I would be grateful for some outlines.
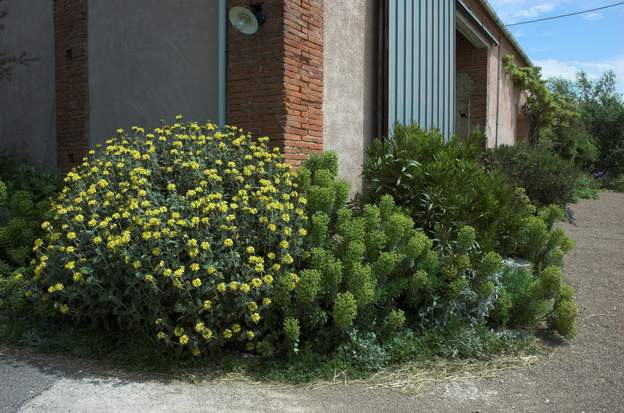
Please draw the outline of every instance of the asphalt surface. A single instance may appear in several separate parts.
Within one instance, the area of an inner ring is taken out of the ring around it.
[[[552,344],[550,352],[531,367],[504,371],[490,378],[476,378],[460,381],[441,381],[423,388],[415,394],[406,394],[375,388],[365,384],[306,387],[249,383],[242,381],[220,381],[186,382],[148,377],[134,377],[118,372],[102,372],[70,359],[0,349],[0,412],[192,412],[215,411],[267,412],[272,411],[351,411],[355,412],[400,411],[479,412],[624,412],[624,194],[603,193],[599,201],[584,201],[573,207],[578,226],[565,225],[566,230],[577,242],[576,248],[566,259],[565,272],[568,280],[576,289],[579,309],[578,338],[568,344]]]

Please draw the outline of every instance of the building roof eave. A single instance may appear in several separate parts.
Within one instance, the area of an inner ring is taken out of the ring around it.
[[[500,19],[497,14],[487,0],[478,0],[479,2],[484,8],[490,17],[494,20],[498,27],[504,34],[518,53],[520,58],[525,61],[528,66],[534,66],[531,60],[511,33]]]

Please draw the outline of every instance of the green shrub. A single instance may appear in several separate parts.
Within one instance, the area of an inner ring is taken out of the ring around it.
[[[504,273],[503,289],[491,315],[491,319],[495,326],[517,329],[533,328],[543,321],[547,322],[548,326],[566,338],[573,338],[575,334],[576,307],[572,299],[574,290],[563,282],[560,268],[556,266],[550,266],[537,273],[530,272],[520,269],[507,268]]]
[[[390,356],[384,347],[379,341],[375,333],[371,332],[360,332],[354,329],[348,336],[349,340],[338,349],[338,353],[352,365],[361,370],[378,370],[386,366],[390,360]]]
[[[395,128],[392,139],[386,140],[375,140],[369,148],[364,165],[364,173],[367,183],[367,193],[370,200],[374,200],[385,194],[392,195],[399,205],[408,209],[417,226],[422,228],[435,242],[437,248],[443,251],[453,251],[453,240],[457,239],[459,229],[467,225],[476,229],[476,241],[483,251],[496,251],[500,254],[510,256],[517,252],[517,234],[524,225],[527,218],[534,214],[534,209],[524,191],[515,189],[504,174],[494,168],[487,172],[478,161],[482,153],[481,137],[475,135],[465,142],[455,137],[445,144],[437,131],[426,131],[414,126],[399,126]]]
[[[140,334],[151,333],[164,343],[189,350],[195,355],[214,348],[231,347],[251,350],[258,339],[263,339],[277,327],[265,319],[270,316],[276,281],[291,280],[298,297],[305,301],[315,299],[320,284],[310,271],[301,274],[307,285],[298,288],[295,271],[304,253],[303,244],[307,223],[304,207],[306,200],[294,189],[289,168],[278,152],[267,150],[265,137],[256,141],[233,126],[219,132],[214,124],[176,123],[145,133],[142,128],[134,127],[132,137],[122,131],[65,178],[65,186],[53,206],[50,220],[42,224],[47,236],[35,243],[38,254],[33,276],[39,288],[37,298],[55,314],[77,321]]]
[[[37,257],[32,268],[34,284],[26,285],[37,306],[53,317],[94,326],[121,335],[152,336],[182,354],[198,355],[228,349],[253,351],[265,357],[293,360],[320,353],[335,356],[361,369],[375,369],[421,349],[436,348],[432,355],[452,350],[441,341],[447,332],[458,340],[473,339],[460,354],[474,354],[502,343],[485,332],[466,332],[489,322],[494,328],[516,324],[531,327],[540,319],[533,315],[522,325],[514,313],[537,300],[522,300],[527,293],[551,304],[550,319],[558,332],[572,331],[571,293],[563,288],[557,266],[572,243],[553,225],[562,216],[559,207],[546,208],[536,214],[522,193],[512,189],[503,206],[495,196],[483,204],[507,210],[512,224],[491,215],[498,229],[484,228],[496,245],[505,245],[511,252],[531,256],[541,289],[507,286],[501,254],[483,247],[489,240],[466,220],[444,217],[448,229],[443,239],[429,236],[443,232],[437,222],[427,222],[430,234],[417,227],[404,204],[397,204],[390,194],[381,195],[371,203],[348,207],[349,184],[337,178],[337,159],[333,152],[311,156],[294,176],[277,151],[268,151],[262,138],[257,141],[232,126],[218,132],[213,124],[177,123],[147,133],[136,127],[132,137],[122,132],[66,176],[65,185],[42,227],[46,235],[34,243]],[[486,184],[496,186],[476,161],[479,152],[476,148],[448,180],[460,188],[459,171],[471,170],[477,176],[474,194]],[[456,142],[447,158],[434,154],[430,171],[436,176],[463,153],[463,143]],[[427,335],[429,341],[412,340],[410,334]],[[403,352],[391,347],[402,341],[408,348]],[[446,146],[431,139],[430,146]],[[482,224],[474,209],[475,222]],[[454,205],[468,205],[468,199]]]
[[[430,235],[438,252],[434,269],[419,269],[408,282],[412,293],[406,300],[413,303],[418,291],[416,310],[425,324],[446,326],[456,323],[480,323],[493,310],[491,319],[494,326],[533,327],[547,318],[551,326],[555,324],[552,314],[556,293],[561,283],[561,267],[564,255],[575,245],[556,224],[565,217],[564,210],[555,204],[536,210],[522,188],[515,188],[496,166],[487,170],[477,161],[482,156],[477,136],[463,142],[455,138],[445,144],[437,132],[428,132],[415,127],[397,126],[390,141],[375,141],[368,152],[364,169],[368,184],[369,199],[374,200],[389,194],[397,197],[398,204],[409,210],[417,223]],[[504,275],[501,256],[530,260],[533,272],[515,277]],[[558,333],[567,335],[559,322]]]
[[[6,185],[0,180],[0,206],[4,206],[7,200],[7,196],[8,197]]]
[[[351,292],[347,291],[346,292],[337,294],[337,295],[333,309],[333,315],[335,323],[340,328],[345,329],[352,326],[354,320],[357,314],[357,303]]]
[[[23,316],[27,309],[27,303],[26,296],[28,284],[21,271],[15,271],[12,273],[5,273],[0,275],[0,322],[9,321],[10,318]]]
[[[506,174],[514,185],[525,189],[530,200],[540,206],[555,204],[563,206],[575,201],[575,191],[580,174],[573,162],[562,158],[544,146],[535,147],[524,144],[517,144],[513,146],[503,146],[493,149],[489,149],[483,158],[484,165],[491,171],[499,170]]]
[[[564,337],[570,339],[574,338],[576,335],[576,328],[577,308],[575,302],[571,299],[566,299],[564,300],[560,300],[555,302],[554,310],[552,315],[551,322],[552,328]]]
[[[551,206],[541,209],[536,216],[530,216],[525,219],[521,228],[516,235],[517,243],[516,249],[514,255],[530,260],[537,271],[541,271],[544,268],[553,265],[562,266],[564,256],[574,248],[575,242],[567,236],[562,228],[556,227],[555,224],[563,219],[564,213],[563,209],[552,204]]]
[[[583,171],[591,171],[594,164],[598,157],[598,149],[594,141],[594,137],[587,132],[579,118],[575,118],[568,124],[544,129],[541,133],[541,145],[547,148],[560,157],[566,160],[572,161],[576,167]]]
[[[303,263],[307,268],[302,271],[296,287],[290,286],[286,280],[274,298],[284,317],[293,317],[300,322],[302,341],[330,349],[340,344],[386,340],[407,328],[424,329],[434,325],[444,326],[452,320],[460,320],[464,323],[484,321],[493,305],[499,285],[501,257],[496,254],[483,254],[476,241],[476,230],[466,225],[457,229],[457,239],[449,239],[447,255],[434,250],[434,242],[422,230],[415,228],[413,220],[398,207],[391,196],[385,194],[374,204],[365,204],[355,209],[346,208],[346,193],[344,181],[336,179],[337,161],[333,153],[311,156],[297,172],[297,185],[308,197],[307,211],[310,219],[309,256]],[[356,330],[358,339],[344,334]]]
[[[587,174],[583,174],[578,178],[575,186],[574,193],[575,201],[578,201],[580,199],[591,199],[595,200],[599,198],[599,184],[591,175]]]
[[[0,156],[0,276],[3,274],[7,275],[19,268],[27,266],[33,257],[32,246],[35,240],[42,232],[39,226],[48,210],[51,198],[58,189],[58,180],[55,174],[42,171],[24,161],[14,159],[8,156]]]
[[[601,184],[602,187],[617,192],[624,192],[624,174],[619,176],[608,176],[602,179]]]

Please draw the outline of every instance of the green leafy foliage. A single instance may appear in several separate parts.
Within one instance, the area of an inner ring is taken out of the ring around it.
[[[555,204],[563,206],[575,201],[575,191],[578,186],[578,180],[581,174],[572,161],[564,159],[544,146],[530,146],[526,144],[518,144],[511,146],[505,145],[487,150],[483,157],[482,163],[491,171],[500,171],[506,174],[513,185],[524,188],[531,201],[541,206]]]
[[[598,155],[594,166],[598,171],[606,172],[613,177],[624,175],[624,100],[621,94],[616,91],[616,77],[614,72],[608,71],[596,80],[590,80],[584,72],[579,72],[574,87],[575,97],[579,103],[583,125],[595,139],[598,150]]]
[[[487,169],[478,160],[483,155],[476,138],[464,142],[454,139],[445,144],[436,132],[426,132],[414,126],[400,127],[395,128],[392,140],[375,142],[367,154],[364,168],[371,200],[379,199],[388,193],[397,197],[398,203],[409,211],[418,225],[425,229],[438,252],[431,267],[418,269],[408,282],[412,292],[418,292],[420,298],[408,297],[408,301],[419,300],[417,310],[420,316],[436,325],[447,325],[468,320],[478,323],[494,308],[491,320],[495,326],[510,326],[516,328],[536,327],[552,310],[561,280],[560,268],[564,256],[575,245],[556,224],[564,218],[563,208],[544,200],[546,206],[538,210],[530,201],[523,188],[516,188],[500,171],[502,167],[491,161]],[[533,271],[517,277],[506,276],[501,255],[529,260]],[[418,201],[433,198],[430,193],[436,193],[441,201],[436,206]],[[421,241],[414,240],[411,245],[416,254],[421,252]],[[502,147],[501,151],[517,154],[518,149]],[[411,166],[396,171],[395,164]],[[573,171],[577,171],[572,163],[562,160]],[[564,328],[556,328],[561,335],[567,334]],[[548,151],[545,156],[548,160],[555,155]],[[523,147],[527,152],[533,154],[534,148]],[[526,154],[527,162],[533,162],[532,155]],[[553,317],[548,317],[549,323],[553,324]]]
[[[444,249],[436,249],[434,241],[422,230],[416,228],[411,217],[395,204],[393,197],[387,194],[380,196],[376,202],[362,205],[354,209],[346,208],[346,197],[341,196],[345,184],[336,177],[335,154],[328,153],[321,155],[314,155],[298,170],[297,185],[313,196],[308,196],[307,212],[311,217],[310,255],[304,263],[308,268],[300,272],[300,277],[292,297],[274,300],[282,306],[281,310],[285,317],[294,317],[300,321],[302,343],[332,349],[336,346],[355,348],[357,352],[370,347],[375,354],[383,342],[406,329],[425,330],[434,326],[444,326],[456,322],[463,323],[484,322],[493,306],[500,286],[501,257],[494,253],[484,254],[478,245],[476,228],[465,225],[458,227]],[[357,364],[370,364],[359,360]]]
[[[516,329],[533,328],[543,322],[562,336],[570,339],[575,336],[575,327],[577,312],[573,299],[574,290],[563,282],[560,268],[556,266],[550,266],[538,272],[529,272],[522,269],[506,268],[504,276],[504,287],[491,315],[491,321],[498,326]]]
[[[618,192],[624,192],[624,174],[619,176],[608,176],[601,181],[600,183],[602,187],[611,190]]]
[[[16,159],[7,155],[1,155],[0,160],[0,276],[10,274],[16,269],[26,267],[34,256],[32,249],[34,241],[42,232],[39,226],[49,209],[51,197],[56,194],[60,182],[54,173],[46,172],[38,169],[26,161]]]
[[[509,184],[504,176],[488,172],[479,165],[480,137],[476,135],[466,142],[443,143],[438,135],[406,128],[405,145],[397,145],[392,163],[409,166],[398,173],[379,163],[388,180],[386,190],[367,202],[348,206],[349,184],[337,178],[338,164],[335,153],[310,156],[294,177],[279,155],[234,127],[219,131],[212,124],[174,123],[147,133],[135,127],[133,136],[123,133],[67,176],[65,186],[42,227],[46,235],[34,242],[36,254],[31,280],[15,275],[0,285],[0,305],[21,306],[26,294],[33,294],[37,309],[63,328],[88,324],[121,336],[129,334],[165,344],[181,357],[222,354],[222,349],[244,350],[297,365],[323,360],[335,367],[375,370],[395,361],[440,355],[447,357],[480,357],[512,347],[515,341],[500,327],[533,328],[543,321],[565,337],[572,337],[576,312],[569,287],[563,285],[559,264],[573,243],[554,225],[562,216],[561,208],[549,207],[536,211],[523,193]],[[507,275],[502,255],[531,257],[534,270],[518,281]],[[439,204],[434,214],[423,209],[415,214],[409,201],[441,189],[448,202]],[[391,181],[410,184],[393,193]],[[473,186],[462,199],[461,188]],[[17,197],[15,203],[27,203],[29,199]],[[415,160],[406,147],[420,154]],[[493,211],[508,215],[501,220]],[[420,193],[411,185],[421,184]]]
[[[357,315],[357,302],[351,292],[347,291],[337,295],[333,309],[333,315],[334,321],[339,328],[345,329],[352,326],[354,320]]]
[[[591,175],[587,174],[582,174],[577,180],[575,185],[574,194],[575,201],[578,201],[580,199],[591,199],[595,200],[599,198],[599,192],[600,186],[598,182]]]
[[[541,68],[537,66],[517,66],[514,56],[508,55],[503,58],[505,71],[509,74],[525,98],[523,110],[530,120],[529,143],[534,146],[540,143],[544,131],[548,129],[558,131],[572,127],[579,116],[578,108],[563,94],[554,92],[548,87],[548,83],[541,77]]]
[[[28,310],[27,296],[26,296],[28,284],[23,275],[18,269],[12,273],[6,272],[0,276],[0,325],[13,319],[23,317]]]
[[[364,174],[367,184],[366,192],[371,200],[377,199],[386,194],[391,195],[400,206],[408,209],[416,225],[424,230],[434,241],[437,249],[443,251],[452,251],[460,229],[465,226],[470,226],[476,230],[475,242],[485,251],[497,251],[504,255],[513,255],[516,248],[516,235],[533,211],[533,207],[523,191],[516,190],[504,173],[495,168],[486,171],[478,160],[483,152],[480,135],[475,135],[465,142],[456,137],[445,143],[437,132],[423,130],[414,125],[410,126],[396,125],[391,139],[374,141],[368,149],[364,165]]]
[[[0,180],[0,206],[4,206],[7,200],[7,196],[8,197],[6,185]]]

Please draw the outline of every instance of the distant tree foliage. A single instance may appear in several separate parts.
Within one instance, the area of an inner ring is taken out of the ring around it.
[[[577,95],[583,122],[586,128],[595,138],[598,149],[598,155],[595,164],[595,169],[603,172],[607,172],[612,176],[624,175],[624,100],[622,96],[616,89],[616,74],[612,71],[607,71],[598,79],[593,81],[589,79],[586,73],[582,72],[578,73],[574,89]]]
[[[534,146],[545,145],[560,156],[573,161],[582,170],[590,172],[601,171],[612,177],[624,175],[624,99],[616,88],[616,74],[612,71],[607,71],[599,78],[593,81],[583,70],[578,73],[575,81],[558,78],[543,80],[540,67],[520,67],[515,62],[512,55],[504,58],[505,69],[526,98],[523,109],[528,114],[530,121],[529,143]]]
[[[575,80],[556,78],[548,79],[547,84],[551,91],[563,97],[574,105],[579,114],[567,129],[550,131],[546,132],[546,139],[551,145],[552,149],[564,157],[575,160],[576,164],[585,170],[594,170],[608,173],[612,177],[624,174],[624,100],[621,94],[616,91],[616,74],[612,71],[608,71],[596,80],[591,80],[585,72],[580,71]],[[553,140],[552,131],[556,133]]]

